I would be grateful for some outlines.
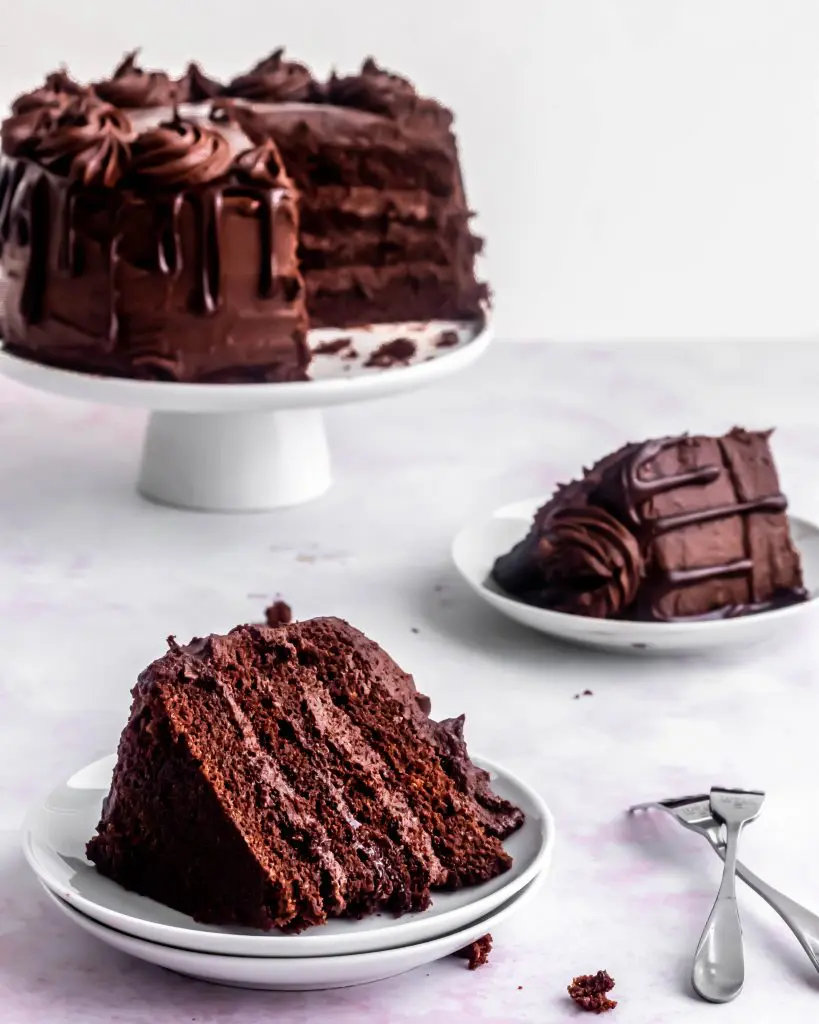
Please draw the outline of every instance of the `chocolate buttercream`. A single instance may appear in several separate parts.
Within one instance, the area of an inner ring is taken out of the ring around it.
[[[223,177],[231,167],[232,157],[229,145],[223,134],[204,125],[177,117],[143,133],[134,140],[131,151],[131,177],[134,182],[153,184],[161,188],[189,187],[204,184]]]
[[[129,144],[134,134],[127,116],[120,110],[91,96],[78,95],[74,97],[49,123],[46,130],[41,130],[33,150],[34,158],[51,172],[87,186],[102,186],[113,188],[123,176],[127,168],[129,157]]]
[[[414,119],[442,130],[449,129],[453,120],[451,112],[436,101],[419,96],[413,84],[407,79],[380,67],[372,57],[365,60],[358,75],[339,77],[334,73],[326,86],[328,102],[379,114],[398,121]]]
[[[221,95],[224,89],[224,85],[218,81],[209,77],[196,62],[190,62],[183,77],[178,82],[176,88],[176,96],[177,102],[200,103],[212,99]]]
[[[224,89],[225,95],[263,102],[318,102],[322,99],[323,89],[305,65],[294,61],[284,60],[284,48],[279,48],[257,64],[249,72],[233,79]]]
[[[103,100],[123,108],[143,108],[169,105],[177,98],[178,87],[164,71],[146,71],[137,65],[138,48],[125,56],[114,72],[112,78],[94,83],[94,90]]]
[[[631,532],[603,509],[589,506],[585,508],[567,508],[554,515],[537,541],[536,557],[544,582],[542,603],[557,610],[601,618],[616,616],[631,604],[637,593],[643,572],[643,562],[638,542]]]

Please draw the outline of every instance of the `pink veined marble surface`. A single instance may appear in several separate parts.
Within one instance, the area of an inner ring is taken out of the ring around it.
[[[688,985],[691,957],[715,893],[721,865],[701,840],[660,819],[627,820],[623,812],[631,802],[701,790],[715,783],[766,788],[767,806],[744,838],[743,858],[760,876],[818,911],[816,798],[812,774],[819,706],[819,643],[814,632],[728,660],[643,660],[569,650],[499,618],[462,587],[449,562],[450,538],[472,513],[544,491],[624,441],[680,431],[776,426],[775,451],[792,509],[819,522],[819,348],[815,343],[688,345],[497,345],[476,368],[425,392],[328,413],[337,482],[317,503],[273,514],[236,517],[184,513],[148,505],[133,492],[143,417],[131,411],[94,408],[37,394],[0,379],[0,1020],[4,1024],[93,1024],[129,1022],[408,1024],[549,1024],[580,1019],[564,993],[573,975],[606,969],[616,978],[614,1022],[808,1021],[819,1007],[819,977],[782,923],[752,892],[740,889],[747,957],[747,989],[736,1003],[717,1009],[694,1000]],[[503,763],[538,787],[557,816],[558,841],[552,874],[535,904],[498,928],[490,964],[472,973],[454,957],[384,983],[349,990],[296,994],[246,992],[189,981],[107,950],[48,907],[19,852],[19,827],[28,805],[77,768],[114,748],[129,707],[129,691],[140,668],[162,652],[169,632],[183,639],[253,620],[278,592],[300,616],[341,614],[382,643],[430,695],[438,717],[465,712],[471,749]]]

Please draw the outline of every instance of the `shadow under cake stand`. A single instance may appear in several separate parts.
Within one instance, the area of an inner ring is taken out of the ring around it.
[[[310,381],[267,384],[192,384],[105,377],[49,367],[0,350],[0,371],[19,383],[55,394],[101,404],[145,408],[150,412],[144,441],[137,488],[148,499],[171,506],[208,511],[261,511],[299,504],[321,496],[331,484],[331,464],[322,407],[386,397],[427,385],[466,368],[484,352],[491,339],[488,325],[436,322],[427,324],[397,324],[345,331],[330,329],[311,331],[309,337],[314,354]],[[384,359],[379,367],[365,364],[382,345],[399,338],[411,340],[416,350],[409,360],[399,363]]]

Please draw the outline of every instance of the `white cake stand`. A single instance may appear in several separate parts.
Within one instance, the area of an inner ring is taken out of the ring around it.
[[[350,347],[336,354],[317,354],[311,366],[311,381],[279,384],[187,384],[110,378],[52,368],[0,351],[0,371],[22,384],[59,395],[101,404],[145,408],[150,410],[137,488],[148,499],[172,506],[207,511],[262,511],[306,502],[324,493],[331,484],[331,468],[322,407],[380,398],[421,387],[466,368],[484,352],[491,339],[488,326],[437,323],[380,325],[366,330],[322,330],[309,333],[312,349],[339,338],[350,338]],[[369,356],[385,342],[401,337],[413,340],[417,351],[408,364],[378,368],[365,366]],[[458,344],[440,348],[441,332],[456,329]]]

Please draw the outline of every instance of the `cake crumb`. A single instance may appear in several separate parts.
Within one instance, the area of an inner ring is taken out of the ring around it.
[[[380,346],[372,353],[364,364],[365,367],[389,368],[399,363],[407,363],[415,355],[417,348],[416,344],[409,339],[401,337],[385,343]]]
[[[469,961],[468,966],[469,970],[475,970],[488,962],[489,956],[492,949],[492,938],[491,934],[486,934],[462,949],[457,951],[455,955]]]
[[[435,348],[444,348],[453,347],[459,343],[459,336],[457,332],[453,330],[447,330],[440,333],[435,343]]]
[[[577,700],[584,696],[590,696],[594,695],[592,690],[587,689],[582,692],[574,695],[573,699]]]
[[[347,360],[352,360],[357,359],[359,355],[358,351],[353,348],[349,348],[349,350],[342,355],[342,359]]]
[[[569,995],[579,1008],[587,1012],[599,1014],[612,1010],[617,1006],[617,1002],[608,998],[607,993],[613,989],[615,982],[606,971],[602,970],[593,975],[583,975],[575,977],[567,990]]]
[[[337,354],[352,345],[352,339],[348,337],[325,341],[317,345],[313,350],[313,355],[330,355]]]
[[[292,621],[292,611],[290,606],[284,600],[278,599],[265,609],[265,615],[266,625],[272,627],[276,627],[288,624]]]

